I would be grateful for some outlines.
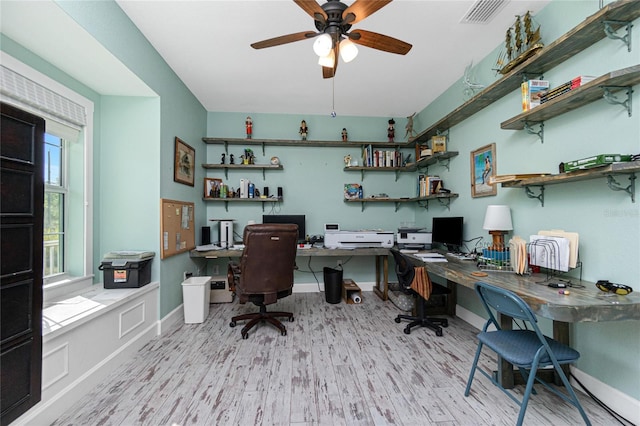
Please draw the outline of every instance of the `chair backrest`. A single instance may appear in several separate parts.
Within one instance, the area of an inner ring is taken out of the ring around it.
[[[515,319],[524,320],[533,324],[537,323],[537,318],[527,304],[519,296],[512,292],[483,282],[475,282],[475,289],[486,310],[489,315],[489,322],[493,323],[499,330],[500,328],[492,310],[494,310],[499,313],[507,315]]]
[[[405,288],[409,288],[414,279],[415,275],[414,264],[410,258],[402,253],[395,249],[391,249],[392,256],[394,257],[396,274],[399,281],[400,286]]]
[[[252,295],[264,295],[264,304],[275,303],[278,293],[293,289],[295,262],[297,248],[298,228],[296,224],[256,224],[246,226],[244,230],[243,241],[245,245],[240,262],[240,278],[238,285],[240,292],[239,297],[242,299]]]

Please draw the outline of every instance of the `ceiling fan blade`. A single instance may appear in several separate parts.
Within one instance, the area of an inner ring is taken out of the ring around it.
[[[284,44],[303,40],[312,38],[318,35],[318,33],[307,31],[295,33],[272,38],[257,42],[250,45],[255,49],[259,49],[276,46]]]
[[[395,38],[374,32],[358,29],[349,33],[349,39],[355,43],[368,47],[383,51],[404,55],[411,51],[412,45],[410,44]]]
[[[342,17],[343,19],[343,23],[347,23],[352,25],[364,19],[377,11],[391,2],[393,0],[356,0],[353,4],[343,11]],[[354,17],[349,16],[350,14]]]
[[[318,3],[314,0],[294,0],[295,3],[300,7],[315,20],[325,23],[327,19],[327,15]]]
[[[333,55],[334,59],[334,65],[332,68],[323,66],[322,69],[323,74],[323,78],[327,79],[328,78],[332,78],[335,76],[337,69],[339,56],[338,53],[338,46],[340,45],[338,45],[330,51],[330,55]]]

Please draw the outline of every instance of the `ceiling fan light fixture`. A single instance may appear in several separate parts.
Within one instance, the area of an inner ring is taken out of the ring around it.
[[[356,44],[347,38],[340,42],[340,48],[339,52],[342,59],[345,63],[351,62],[358,54],[358,50]]]
[[[319,57],[318,64],[324,67],[331,68],[333,68],[335,64],[334,61],[334,57],[331,53],[327,55]]]
[[[325,33],[317,37],[313,45],[314,52],[320,57],[324,57],[328,55],[333,47],[333,43],[332,39],[330,35]]]

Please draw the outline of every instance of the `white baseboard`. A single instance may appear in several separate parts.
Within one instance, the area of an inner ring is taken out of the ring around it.
[[[83,396],[104,380],[110,372],[133,357],[144,345],[156,336],[157,324],[153,323],[124,345],[120,347],[61,391],[46,401],[38,403],[26,413],[17,419],[11,424],[16,426],[29,425],[43,425],[52,423]]]
[[[597,398],[614,411],[634,424],[640,424],[640,401],[633,398],[608,385],[572,366],[571,367],[571,373]],[[482,329],[487,320],[458,305],[456,307],[456,315],[479,330]],[[580,392],[579,398],[590,398],[584,392],[582,388],[571,378],[571,383],[575,390]]]
[[[324,283],[296,283],[293,288],[293,293],[303,293],[324,292]],[[357,284],[362,291],[372,292],[374,287],[375,283],[371,282],[358,282]]]
[[[158,335],[161,335],[175,325],[184,321],[184,313],[183,304],[181,304],[173,310],[158,322],[158,329],[157,331]]]

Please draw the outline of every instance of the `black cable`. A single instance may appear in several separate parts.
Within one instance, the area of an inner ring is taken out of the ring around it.
[[[581,387],[583,391],[614,418],[621,424],[626,426],[626,424],[631,426],[635,426],[635,424],[614,411],[598,398],[590,391],[570,372],[570,377],[574,379],[577,384]]]

